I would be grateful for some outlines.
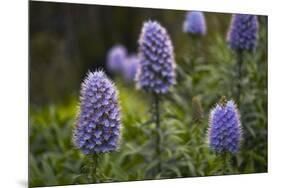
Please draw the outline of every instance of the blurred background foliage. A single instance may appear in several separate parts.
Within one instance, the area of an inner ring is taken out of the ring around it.
[[[225,39],[232,14],[204,12],[207,24],[207,35],[195,40],[182,31],[182,26],[185,16],[185,11],[119,7],[41,2],[30,2],[30,61],[29,68],[30,72],[29,139],[29,186],[39,186],[92,183],[86,174],[89,166],[85,157],[72,146],[72,130],[75,125],[76,112],[78,108],[80,84],[89,69],[103,68],[114,81],[119,91],[122,110],[122,138],[119,151],[104,155],[100,165],[100,182],[123,181],[164,178],[188,177],[218,175],[222,175],[223,161],[211,151],[206,144],[206,134],[208,126],[208,113],[222,95],[232,98],[235,91],[235,74],[236,58],[234,53],[228,48]],[[137,52],[137,42],[143,21],[150,19],[158,20],[167,30],[171,37],[175,51],[177,66],[177,83],[169,94],[162,98],[161,107],[161,146],[163,169],[161,173],[156,173],[156,167],[159,156],[155,155],[154,147],[155,143],[155,126],[151,121],[151,99],[149,95],[135,89],[134,83],[126,83],[119,77],[113,75],[105,69],[106,53],[115,44],[124,44],[131,53]],[[241,115],[243,131],[243,140],[240,152],[230,159],[226,174],[235,174],[267,172],[267,16],[259,16],[260,28],[258,46],[255,52],[245,54],[243,65],[243,77],[241,81],[242,88],[241,99],[238,105]]]

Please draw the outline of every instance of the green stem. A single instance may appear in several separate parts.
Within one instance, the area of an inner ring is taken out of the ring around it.
[[[192,97],[196,95],[195,89],[197,88],[193,86],[197,85],[196,84],[194,78],[196,72],[196,68],[198,61],[198,60],[200,56],[201,41],[199,37],[200,36],[192,36],[192,42],[193,48],[192,46],[191,63],[191,71],[190,69],[191,80],[192,88],[190,92]]]
[[[196,36],[191,36],[192,45],[191,50],[191,56],[190,54],[191,60],[191,68],[190,72],[193,73],[195,69],[195,63],[197,56],[198,58],[199,53],[198,53],[199,51],[200,41],[198,37]]]
[[[154,94],[155,111],[155,121],[157,134],[156,137],[156,153],[157,155],[159,160],[157,168],[158,173],[161,173],[162,169],[161,151],[161,142],[160,133],[161,129],[160,124],[160,118],[159,101],[159,96],[156,94]]]
[[[236,100],[239,105],[240,103],[240,98],[242,85],[241,84],[243,76],[242,73],[242,67],[243,59],[243,55],[242,51],[238,51],[237,54],[237,87]]]
[[[229,172],[229,159],[227,151],[226,153],[225,151],[222,155],[223,166],[222,167],[222,173],[223,175],[227,175]]]
[[[98,183],[99,179],[98,181],[99,177],[98,179],[98,169],[99,159],[99,155],[97,154],[93,154],[93,155],[89,157],[91,157],[92,165],[91,163],[90,174],[92,183]]]

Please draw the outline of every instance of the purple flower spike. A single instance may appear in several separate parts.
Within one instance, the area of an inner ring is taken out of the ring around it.
[[[133,55],[129,56],[126,60],[124,64],[124,70],[123,74],[125,79],[125,81],[129,82],[134,80],[137,72],[137,70],[139,66],[139,57],[138,59],[137,55]]]
[[[211,149],[217,153],[220,154],[220,153],[229,152],[234,153],[238,152],[242,135],[242,131],[240,121],[240,117],[239,113],[235,104],[232,100],[228,101],[224,98],[223,97],[223,101],[218,104],[212,109],[210,113],[208,139],[209,144]]]
[[[158,22],[154,21],[148,21],[143,24],[142,31],[138,42],[139,44],[139,50],[140,66],[137,73],[136,77],[137,83],[137,87],[143,89],[148,92],[159,94],[167,93],[171,85],[175,84],[175,61],[172,43],[166,29],[161,26]]]
[[[230,26],[227,37],[227,41],[232,49],[236,51],[247,50],[251,51],[255,49],[257,43],[258,33],[258,21],[257,16],[253,15],[241,14],[234,14],[232,17],[231,25]]]
[[[114,45],[109,51],[107,55],[107,61],[106,66],[107,64],[107,68],[110,72],[117,73],[121,73],[123,69],[124,65],[124,62],[127,57],[127,51],[125,47],[121,45]]]
[[[205,18],[203,12],[195,11],[191,11],[186,14],[186,19],[183,25],[183,31],[190,34],[197,35],[205,35],[206,33],[206,25]]]
[[[87,76],[82,84],[81,88],[80,105],[80,110],[78,114],[77,122],[76,126],[74,130],[73,139],[74,145],[79,149],[85,154],[92,154],[109,152],[117,150],[121,124],[120,121],[120,111],[118,101],[118,93],[114,85],[106,76],[102,71],[97,71],[95,72],[89,72]]]

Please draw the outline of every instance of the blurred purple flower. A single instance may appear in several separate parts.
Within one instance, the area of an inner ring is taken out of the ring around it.
[[[186,14],[186,20],[184,22],[183,27],[183,31],[190,34],[197,35],[205,35],[206,33],[206,25],[205,18],[203,12],[195,11],[191,11]]]
[[[121,45],[114,45],[109,51],[107,55],[107,61],[106,66],[107,64],[107,68],[110,72],[117,73],[121,73],[123,69],[125,58],[126,60],[127,55],[127,51],[125,47]]]
[[[89,154],[102,153],[114,151],[117,149],[120,135],[120,129],[121,125],[120,120],[120,111],[118,101],[118,94],[116,89],[114,85],[106,76],[102,71],[98,71],[94,72],[89,72],[87,76],[82,84],[81,88],[80,105],[80,110],[78,114],[77,122],[76,126],[74,130],[73,139],[74,145],[79,149],[85,154]]]
[[[241,14],[233,14],[231,23],[227,36],[227,41],[232,49],[236,51],[244,50],[248,50],[250,51],[255,49],[257,43],[258,33],[258,27],[259,29],[257,16],[253,15]]]
[[[124,64],[124,68],[123,73],[125,81],[129,82],[134,81],[138,67],[139,67],[139,59],[137,55],[131,55],[127,57]]]
[[[143,89],[148,92],[159,94],[167,93],[171,85],[175,84],[175,61],[172,43],[166,29],[161,26],[157,21],[148,21],[143,24],[142,31],[138,42],[139,44],[139,49],[140,67],[138,70],[136,77],[137,83],[137,87]]]
[[[210,113],[208,139],[209,144],[212,150],[216,152],[217,153],[222,153],[227,152],[236,153],[239,149],[241,139],[242,131],[240,121],[240,116],[234,101],[230,100],[231,101],[226,101],[222,103],[217,104],[211,111]]]

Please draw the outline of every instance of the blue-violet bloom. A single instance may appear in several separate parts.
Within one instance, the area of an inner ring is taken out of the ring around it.
[[[253,15],[241,14],[233,14],[232,19],[227,36],[227,41],[231,49],[232,49],[236,51],[246,50],[250,51],[254,50],[257,44],[258,34],[258,29],[259,27],[258,20],[257,16]]]
[[[242,133],[241,125],[240,120],[240,116],[236,105],[233,100],[228,101],[224,100],[226,101],[219,103],[211,110],[209,119],[208,142],[211,149],[215,152],[219,154],[225,152],[236,153],[239,149]]]
[[[157,94],[162,94],[167,93],[171,85],[175,84],[175,60],[172,42],[165,28],[160,25],[157,21],[146,21],[143,25],[140,37],[138,42],[139,44],[139,50],[140,66],[137,73],[136,79],[137,83],[137,87],[149,92]]]
[[[118,148],[118,144],[120,139],[120,130],[121,126],[120,119],[120,110],[118,102],[118,91],[114,85],[101,70],[95,72],[89,72],[81,86],[80,106],[80,110],[78,114],[77,121],[73,134],[73,141],[75,146],[79,149],[85,154],[93,154],[109,152],[114,151]]]
[[[204,15],[204,13],[199,11],[191,11],[186,14],[186,20],[184,22],[183,27],[183,31],[190,34],[195,35],[205,35],[207,30],[206,23]]]

